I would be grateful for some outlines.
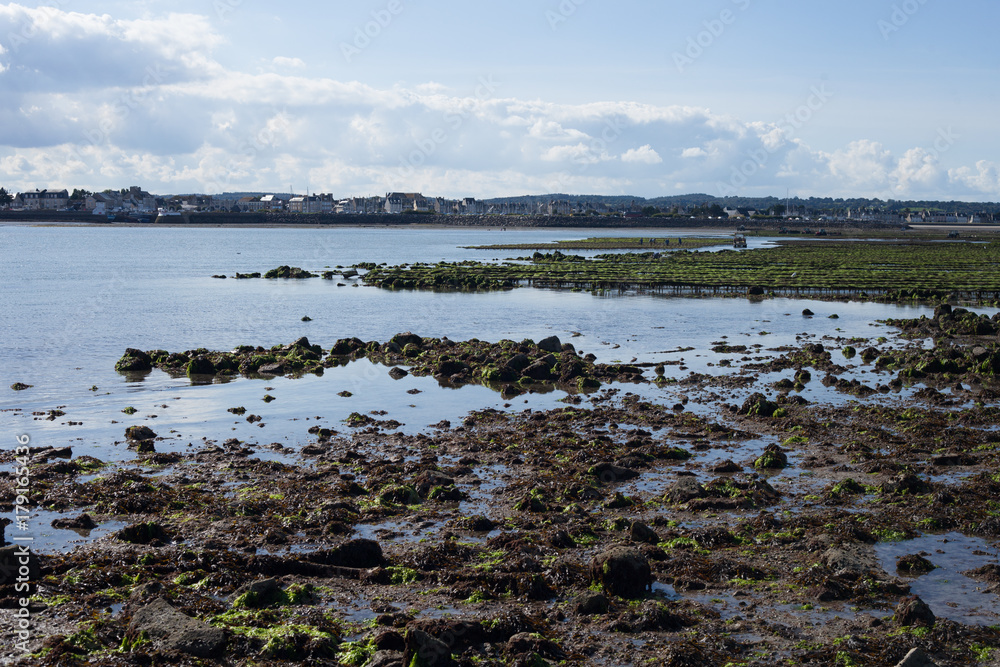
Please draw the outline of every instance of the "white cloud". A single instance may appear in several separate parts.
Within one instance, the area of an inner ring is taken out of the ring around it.
[[[974,193],[987,195],[991,197],[1000,197],[1000,165],[990,161],[982,160],[977,162],[974,169],[967,167],[960,167],[948,171],[949,182],[964,186]]]
[[[648,144],[636,149],[630,149],[620,157],[623,162],[649,165],[660,164],[664,161],[659,154]]]
[[[941,174],[937,165],[937,156],[932,154],[921,148],[915,148],[907,151],[897,162],[895,169],[891,172],[890,177],[897,191],[908,194],[915,192],[927,191],[928,187],[935,185],[939,182]]]
[[[302,60],[298,58],[284,57],[273,57],[272,64],[277,67],[292,69],[302,69],[306,67],[306,63]]]
[[[579,165],[590,165],[595,164],[601,161],[602,157],[594,154],[588,146],[582,143],[572,145],[564,145],[551,147],[540,156],[542,160],[550,162],[558,162],[571,161]]]
[[[503,85],[478,83],[461,92],[431,81],[412,87],[377,87],[362,82],[305,76],[303,60],[283,55],[255,63],[273,71],[246,72],[223,68],[212,52],[224,42],[218,23],[203,16],[181,14],[130,21],[53,9],[35,9],[0,4],[0,35],[21,34],[25,25],[32,38],[0,39],[0,179],[8,190],[55,186],[100,189],[138,184],[158,192],[287,188],[288,182],[308,183],[345,195],[394,190],[425,190],[428,194],[489,196],[515,193],[561,191],[658,195],[686,191],[716,192],[720,182],[743,194],[771,194],[789,189],[826,196],[886,192],[917,195],[955,190],[996,195],[1000,190],[1000,168],[992,162],[946,168],[943,156],[917,148],[896,153],[877,141],[861,139],[827,151],[814,150],[778,124],[742,119],[691,106],[659,106],[626,101],[562,104],[504,96]]]
[[[868,140],[860,140],[851,143],[845,148],[829,154],[821,153],[817,156],[825,163],[831,176],[852,188],[863,187],[883,188],[889,186],[889,175],[894,167],[891,152],[880,143]]]

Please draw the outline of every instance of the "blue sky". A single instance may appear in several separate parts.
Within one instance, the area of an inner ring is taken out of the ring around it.
[[[402,190],[447,196],[494,196],[556,192],[653,196],[699,192],[715,195],[779,195],[1000,200],[1000,135],[993,126],[999,96],[998,4],[984,1],[903,0],[638,2],[589,0],[488,0],[472,3],[451,0],[297,1],[265,5],[247,0],[56,1],[0,5],[0,184],[11,190],[51,187],[121,188],[136,183],[158,193],[309,189],[344,196]]]

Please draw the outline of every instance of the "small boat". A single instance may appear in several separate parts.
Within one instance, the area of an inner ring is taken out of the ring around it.
[[[159,208],[158,213],[157,220],[159,221],[160,218],[173,217],[181,217],[182,213],[179,211],[171,211],[164,208]]]

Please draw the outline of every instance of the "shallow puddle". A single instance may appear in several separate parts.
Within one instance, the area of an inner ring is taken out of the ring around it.
[[[53,520],[61,518],[74,518],[83,512],[78,510],[65,513],[46,510],[34,510],[28,520],[28,529],[23,531],[16,530],[16,524],[7,528],[8,541],[21,537],[32,538],[32,542],[25,542],[34,552],[42,554],[55,554],[67,552],[78,546],[88,544],[119,530],[127,525],[122,521],[103,521],[95,528],[91,530],[64,529],[54,528],[51,524]]]
[[[1000,622],[1000,600],[997,595],[986,592],[990,585],[965,577],[960,572],[999,562],[997,546],[988,544],[985,540],[953,532],[942,535],[926,535],[909,541],[877,544],[875,548],[883,568],[890,573],[896,573],[896,560],[901,556],[911,554],[923,554],[937,569],[916,578],[905,578],[911,587],[911,593],[920,597],[929,606],[936,616],[971,625],[994,625]]]

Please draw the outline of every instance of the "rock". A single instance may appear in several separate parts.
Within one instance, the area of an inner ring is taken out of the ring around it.
[[[158,436],[149,427],[136,425],[127,428],[125,432],[125,437],[129,440],[135,441],[150,440],[154,439]]]
[[[28,389],[34,386],[19,382],[16,382],[9,386],[13,391],[23,391]]]
[[[880,568],[873,549],[859,546],[851,548],[843,547],[832,547],[826,550],[820,557],[821,562],[834,571],[846,571],[856,576],[860,576],[872,570],[878,572]]]
[[[640,551],[625,547],[614,547],[595,556],[591,563],[591,579],[600,583],[608,594],[626,598],[639,598],[652,588],[653,576],[647,559]]]
[[[454,479],[438,471],[430,470],[424,470],[414,480],[413,485],[418,495],[425,499],[435,487],[446,487],[454,485]]]
[[[27,573],[30,580],[36,582],[41,578],[39,561],[37,556],[27,547],[23,545],[11,545],[0,548],[0,586],[12,586],[21,573],[21,568],[27,566]],[[21,562],[26,559],[27,563]]]
[[[901,473],[895,478],[881,487],[884,494],[909,495],[921,495],[932,493],[934,489],[930,483],[922,479],[911,473]]]
[[[406,646],[403,656],[403,665],[418,665],[422,667],[456,667],[457,663],[452,659],[450,647],[445,643],[418,629],[408,629],[405,636]]]
[[[120,541],[135,544],[157,544],[165,542],[169,539],[169,535],[159,523],[153,522],[130,524],[112,535]]]
[[[379,650],[372,655],[366,663],[364,663],[364,667],[404,667],[403,659],[404,655],[401,651]]]
[[[552,377],[551,368],[544,362],[540,360],[533,363],[524,369],[521,374],[524,377],[539,381],[543,381],[550,380]]]
[[[309,555],[307,559],[315,563],[344,567],[359,568],[365,569],[385,566],[387,563],[379,543],[373,540],[365,539],[355,539],[344,543],[333,549],[315,552]]]
[[[942,317],[950,317],[952,314],[952,306],[949,304],[942,304],[934,308],[933,319],[937,320]]]
[[[285,363],[281,361],[262,365],[257,368],[257,373],[261,375],[283,375],[285,372]]]
[[[633,521],[630,527],[630,536],[633,541],[657,545],[660,541],[658,534],[650,527],[638,521]]]
[[[538,348],[544,351],[552,353],[558,353],[562,351],[562,344],[557,336],[550,336],[540,341],[537,345]]]
[[[598,593],[592,591],[588,591],[577,597],[576,610],[577,614],[590,615],[604,614],[608,612],[610,608],[610,602],[604,594]]]
[[[516,656],[526,654],[532,660],[528,664],[538,664],[534,658],[536,654],[543,657],[557,660],[565,656],[557,643],[539,636],[535,633],[517,633],[508,640],[506,649],[509,654]]]
[[[633,470],[615,465],[608,462],[603,462],[593,466],[588,470],[588,474],[598,478],[601,483],[608,484],[617,484],[638,477],[639,473]]]
[[[736,473],[741,472],[742,468],[737,464],[728,458],[727,460],[718,463],[711,468],[711,472],[719,474]]]
[[[135,372],[148,371],[153,369],[151,358],[146,352],[129,347],[115,365],[115,370],[121,372]]]
[[[495,529],[497,525],[494,521],[483,515],[477,515],[468,518],[467,523],[469,530],[475,532],[489,532]]]
[[[357,350],[363,350],[365,347],[365,343],[357,338],[351,338],[349,339],[339,339],[331,349],[330,354],[334,356],[346,356]]]
[[[386,629],[377,633],[373,639],[373,643],[378,651],[388,651],[399,652],[401,659],[401,654],[405,649],[406,644],[404,636],[395,630]]]
[[[391,340],[402,348],[409,344],[415,345],[420,348],[423,344],[423,339],[419,336],[410,332],[396,334]]]
[[[936,663],[929,658],[923,651],[918,648],[912,648],[903,659],[895,667],[937,667]]]
[[[776,404],[770,401],[762,394],[758,392],[753,394],[747,398],[739,411],[740,415],[771,417],[778,408]]]
[[[295,348],[303,349],[307,350],[311,350],[312,347],[307,337],[303,336],[298,339],[289,345],[284,347],[283,350],[287,352],[291,351]]]
[[[283,597],[281,589],[276,579],[270,578],[245,584],[236,590],[231,597],[234,607],[257,609],[266,608],[280,601]]]
[[[576,544],[571,535],[565,530],[557,530],[548,539],[549,544],[554,547],[560,549],[567,549],[574,548]]]
[[[897,625],[906,627],[909,626],[920,626],[933,627],[936,621],[936,617],[927,604],[918,596],[908,596],[903,598],[895,610],[895,621]]]
[[[788,463],[787,456],[776,444],[770,444],[765,449],[763,453],[754,463],[754,467],[758,469],[781,469],[787,467]]]
[[[436,373],[439,375],[450,376],[462,373],[468,369],[468,366],[461,362],[456,360],[443,360],[438,366]]]
[[[134,441],[134,445],[129,446],[130,449],[135,449],[137,453],[144,454],[156,453],[154,440],[148,439],[144,440]]]
[[[56,528],[62,529],[85,530],[91,530],[97,527],[98,525],[89,514],[84,513],[75,518],[59,518],[52,521],[51,525]]]
[[[211,658],[220,655],[227,642],[224,631],[192,618],[178,611],[162,598],[156,600],[140,609],[133,615],[128,631],[133,637],[145,632],[160,650],[175,651],[202,658]]]
[[[996,564],[988,564],[981,567],[960,573],[968,577],[982,582],[994,584],[1000,583],[1000,567]]]
[[[399,380],[409,375],[408,371],[398,367],[393,367],[388,373],[391,378],[395,380]]]
[[[813,310],[812,312],[809,308],[803,309],[802,314],[802,315],[806,317],[810,317],[814,315]]]
[[[706,496],[706,492],[694,477],[682,477],[671,485],[664,496],[666,500],[676,503],[685,503],[698,498],[702,498]]]
[[[287,265],[283,265],[265,273],[263,278],[268,279],[286,278],[295,279],[304,279],[317,277],[317,275],[313,274],[298,267],[291,267]]]
[[[505,367],[506,366],[518,372],[522,371],[532,363],[530,359],[527,355],[519,353],[513,356],[505,362]]]
[[[211,360],[205,355],[198,355],[189,361],[186,367],[186,373],[189,377],[195,375],[213,375],[217,373],[214,365]]]
[[[910,554],[902,556],[897,559],[896,568],[898,572],[911,575],[915,575],[924,574],[935,569],[935,566],[927,559],[917,554]]]

